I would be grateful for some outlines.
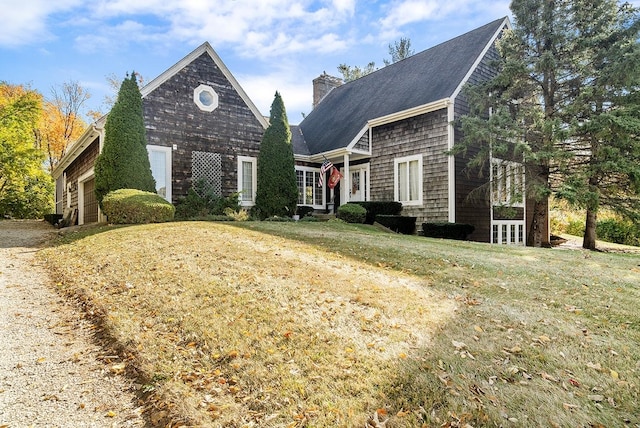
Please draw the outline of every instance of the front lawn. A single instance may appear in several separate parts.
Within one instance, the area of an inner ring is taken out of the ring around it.
[[[152,424],[278,427],[372,426],[389,418],[386,427],[457,426],[640,426],[640,314],[640,255],[509,247],[390,234],[371,227],[332,223],[285,223],[263,222],[212,223],[192,222],[114,228],[64,242],[43,252],[61,291],[81,298],[119,349],[120,358],[111,362],[113,371],[127,370],[138,377]]]

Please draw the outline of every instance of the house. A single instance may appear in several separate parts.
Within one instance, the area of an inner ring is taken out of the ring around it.
[[[308,189],[301,203],[320,209],[328,202],[334,202],[336,206],[352,201],[395,200],[403,203],[403,214],[417,217],[418,224],[425,222],[452,222],[473,224],[475,228],[470,240],[524,245],[531,214],[527,212],[524,197],[524,170],[520,164],[506,159],[493,159],[483,176],[468,169],[468,157],[448,155],[448,151],[463,138],[455,123],[469,108],[461,92],[465,84],[478,82],[493,76],[491,61],[498,58],[495,42],[510,25],[508,18],[495,21],[353,81],[345,84],[325,74],[314,80],[314,108],[294,130],[294,146],[298,161],[317,165],[304,171],[304,182],[315,183],[316,179],[306,181],[309,174],[319,174],[318,165],[328,158],[344,175],[339,186],[329,192],[321,188]]]
[[[524,244],[531,217],[523,198],[524,172],[520,163],[494,158],[483,176],[469,171],[467,158],[447,153],[462,137],[454,122],[469,110],[462,93],[463,85],[492,77],[491,60],[497,58],[496,41],[510,25],[508,18],[497,20],[349,83],[325,74],[314,80],[314,108],[299,125],[291,127],[299,191],[299,204],[329,212],[350,201],[401,201],[404,215],[416,216],[419,222],[452,222],[473,224],[476,229],[469,239],[486,242]],[[185,194],[195,179],[206,179],[223,196],[241,190],[243,205],[252,206],[256,185],[256,165],[261,137],[267,123],[210,45],[205,43],[141,89],[152,171],[161,195],[173,202]],[[103,122],[99,121],[86,131],[55,170],[57,213],[65,207],[78,207],[78,223],[94,221],[101,215],[91,198],[93,164],[104,139]],[[343,178],[334,189],[319,186],[320,168],[326,159],[342,172]]]
[[[218,194],[225,195],[242,190],[240,203],[250,207],[255,196],[257,160],[261,139],[268,123],[209,44],[204,43],[141,89],[144,119],[150,163],[158,193],[171,203],[186,195],[193,181],[206,180]],[[71,147],[54,170],[53,175],[56,185],[56,213],[61,214],[67,208],[77,209],[78,224],[104,220],[94,195],[94,163],[104,144],[104,125],[107,119],[103,117],[89,127]]]

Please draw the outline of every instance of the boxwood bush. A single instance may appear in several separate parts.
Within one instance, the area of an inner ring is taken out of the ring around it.
[[[348,223],[364,223],[366,218],[367,210],[359,204],[353,203],[347,203],[339,207],[337,213],[337,218],[338,218]]]
[[[139,224],[164,222],[173,220],[175,212],[174,206],[159,195],[134,189],[120,189],[111,192],[106,195],[103,200],[103,211],[110,223],[121,224]]]
[[[443,223],[422,223],[422,232],[423,236],[427,237],[451,239],[462,240],[466,240],[468,235],[470,235],[475,230],[474,226],[469,224],[453,223],[441,222]]]
[[[359,205],[366,209],[366,215],[365,224],[373,224],[376,220],[376,215],[400,215],[403,208],[401,202],[391,201],[360,201],[356,202],[351,202]]]
[[[396,215],[376,215],[376,221],[386,227],[395,232],[407,235],[411,235],[414,234],[416,227],[416,223],[417,217],[413,217]]]

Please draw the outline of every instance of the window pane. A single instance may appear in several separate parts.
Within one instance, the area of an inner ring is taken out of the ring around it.
[[[304,203],[305,205],[309,205],[313,204],[313,200],[314,184],[313,180],[314,178],[313,174],[308,171],[305,171],[305,184],[306,182],[305,188]]]
[[[242,161],[242,188],[241,199],[244,201],[252,201],[254,193],[253,184],[253,163],[248,161]]]
[[[298,170],[296,170],[296,175],[298,191],[298,204],[302,205],[303,203],[304,205],[304,171]]]
[[[419,177],[420,173],[418,168],[419,164],[417,160],[409,162],[409,201],[415,201],[419,200]]]
[[[398,184],[397,182],[398,190],[398,195],[399,201],[408,201],[408,194],[407,181],[408,179],[407,164],[406,162],[398,164]]]
[[[315,187],[314,198],[314,204],[317,205],[322,205],[323,201],[323,188],[319,186],[318,182],[319,180],[319,173],[317,172],[313,172],[312,174],[313,178],[313,182]]]
[[[152,174],[156,182],[156,190],[159,195],[166,198],[167,175],[166,166],[166,153],[162,151],[151,150],[150,153],[150,162]]]

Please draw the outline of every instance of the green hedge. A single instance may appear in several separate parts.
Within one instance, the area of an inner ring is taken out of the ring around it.
[[[314,212],[314,208],[309,206],[299,205],[301,206],[297,206],[296,213],[300,218],[301,219],[305,217],[309,216]]]
[[[640,227],[632,222],[630,221],[619,220],[611,218],[603,220],[597,222],[596,229],[596,235],[599,240],[621,244],[636,246],[640,246]]]
[[[133,189],[120,189],[109,193],[103,198],[103,211],[110,223],[119,224],[139,224],[163,222],[174,220],[175,209],[173,205],[157,194]]]
[[[366,218],[364,222],[367,224],[373,224],[376,220],[376,215],[400,215],[403,208],[401,202],[389,201],[359,201],[357,202],[351,202],[351,203],[359,205],[366,209]]]
[[[396,215],[376,215],[375,221],[394,231],[401,234],[410,235],[414,234],[416,227],[416,223],[417,217],[413,217]]]
[[[466,240],[468,235],[470,235],[475,230],[474,226],[469,224],[451,223],[444,222],[442,223],[422,223],[422,232],[423,236],[427,237],[451,239],[462,240]]]
[[[338,218],[348,223],[364,223],[366,218],[367,212],[365,208],[358,204],[354,203],[347,203],[339,207],[337,213],[337,218]]]

